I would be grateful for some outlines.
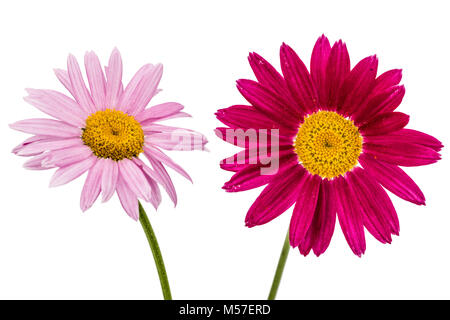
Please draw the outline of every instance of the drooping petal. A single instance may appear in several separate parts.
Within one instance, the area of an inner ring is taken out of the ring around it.
[[[341,176],[331,181],[331,185],[334,190],[334,194],[336,194],[337,214],[342,231],[350,247],[355,255],[360,256],[365,253],[366,246],[363,223],[363,217],[362,213],[359,209],[359,205],[355,196],[346,179]]]
[[[390,142],[389,141],[381,144],[369,142],[363,144],[363,151],[369,153],[377,159],[378,159],[394,164],[402,166],[418,166],[425,165],[437,162],[441,158],[439,153],[428,147],[412,143]]]
[[[155,172],[158,176],[158,181],[163,187],[164,188],[174,204],[176,207],[177,201],[177,196],[175,188],[171,179],[169,175],[161,162],[152,156],[152,154],[144,152],[146,156],[153,168]]]
[[[356,109],[360,108],[369,94],[374,84],[377,71],[378,61],[377,56],[371,56],[362,60],[353,68],[344,81],[340,90],[337,110],[341,112],[345,115],[351,115]]]
[[[109,200],[115,192],[117,184],[119,172],[118,166],[118,162],[110,159],[102,158],[98,161],[102,163],[102,177],[101,182],[102,198],[102,202],[105,202]]]
[[[136,221],[139,219],[139,214],[138,199],[135,193],[130,189],[128,185],[120,175],[117,182],[116,191],[122,206],[125,211],[130,217]]]
[[[102,171],[103,171],[102,162],[98,161],[92,167],[89,171],[84,185],[81,193],[80,204],[81,209],[83,212],[90,208],[94,203],[98,197],[100,193],[101,189]]]
[[[63,185],[75,179],[80,176],[94,165],[98,158],[92,155],[86,159],[76,163],[74,163],[65,167],[62,167],[55,171],[55,172],[51,179],[50,183],[50,187],[54,187],[58,186]]]
[[[122,74],[123,70],[122,61],[119,51],[115,47],[111,54],[108,65],[106,69],[106,80],[107,78],[106,87],[106,108],[116,108],[118,104],[119,99],[123,89],[122,80]]]
[[[96,110],[94,104],[87,88],[83,79],[79,65],[76,59],[73,55],[69,55],[67,62],[67,68],[74,96],[75,99],[82,108],[82,109],[88,113],[94,113]]]
[[[104,110],[106,107],[106,83],[105,76],[102,69],[100,62],[96,54],[92,51],[85,54],[85,67],[90,89],[91,94],[93,102],[97,110]]]
[[[26,89],[29,95],[23,99],[43,112],[53,117],[80,128],[84,126],[87,115],[78,105],[74,100],[56,91],[49,90]]]
[[[327,107],[331,110],[335,110],[338,104],[338,99],[342,84],[350,71],[350,60],[346,45],[340,40],[334,43],[333,47],[331,49],[328,61],[326,68],[326,92],[328,92],[328,100]]]
[[[360,208],[363,215],[363,222],[368,231],[379,241],[383,243],[391,243],[391,227],[385,213],[379,203],[377,198],[375,198],[367,184],[370,183],[369,180],[365,174],[363,169],[356,167],[353,171],[348,173],[349,184],[359,202]]]
[[[145,143],[144,151],[151,154],[156,159],[160,161],[167,166],[171,168],[187,179],[192,182],[192,180],[188,173],[179,165],[176,163],[169,157],[156,147],[152,146],[147,143],[146,145]]]
[[[408,124],[409,120],[409,116],[403,113],[399,112],[391,112],[387,113],[383,113],[379,115],[366,124],[359,128],[359,132],[365,136],[370,135],[382,135],[399,130],[403,128]]]
[[[317,205],[317,201],[321,182],[321,178],[317,175],[306,174],[302,180],[298,195],[290,223],[289,234],[290,243],[292,247],[296,247],[300,245],[301,241],[304,239],[313,219],[315,210]]]
[[[10,124],[10,128],[27,133],[38,135],[52,136],[62,138],[79,137],[81,136],[81,132],[80,128],[78,128],[61,121],[50,119],[43,119],[37,118],[35,119],[29,119],[23,120]]]
[[[302,184],[301,182],[306,174],[306,172],[304,168],[297,164],[288,170],[281,172],[268,184],[255,201],[250,208],[247,214],[245,221],[247,226],[251,227],[264,224],[272,220],[280,215],[292,206],[298,198],[298,191]]]
[[[150,186],[144,176],[142,171],[139,167],[135,165],[133,161],[125,158],[125,159],[118,161],[119,174],[128,186],[130,190],[143,199],[147,201],[150,201],[151,194],[151,190]]]
[[[364,167],[365,170],[387,189],[399,197],[403,199],[419,205],[425,205],[425,198],[422,192],[415,182],[400,168],[396,165],[390,164],[383,161],[376,160],[371,156],[366,154],[362,154],[359,159],[360,164]]]
[[[310,113],[314,111],[318,108],[318,99],[316,91],[310,75],[305,65],[292,48],[283,43],[280,49],[280,58],[282,71],[289,89],[292,95],[299,104],[300,108],[307,113]]]
[[[326,87],[326,69],[329,57],[331,51],[331,47],[328,39],[323,34],[316,42],[311,57],[310,67],[311,73],[311,77],[315,86],[319,100],[319,105],[322,107],[326,107],[328,102],[328,96],[329,92],[327,92]]]

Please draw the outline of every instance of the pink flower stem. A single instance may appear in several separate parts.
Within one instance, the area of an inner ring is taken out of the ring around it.
[[[268,300],[275,300],[275,299],[285,266],[288,256],[290,247],[289,238],[289,231],[286,236],[285,240],[280,256],[275,274],[268,298]]]
[[[172,300],[172,299],[167,273],[165,268],[163,259],[157,240],[156,236],[153,230],[145,211],[140,202],[139,203],[139,220],[145,233],[151,249],[159,277],[164,298],[164,300]]]

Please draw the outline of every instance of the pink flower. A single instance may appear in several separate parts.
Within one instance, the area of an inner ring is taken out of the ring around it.
[[[157,124],[155,122],[189,115],[182,112],[183,106],[174,102],[165,103],[146,108],[152,98],[159,92],[157,88],[163,72],[162,65],[147,64],[140,68],[125,88],[122,83],[122,61],[119,51],[114,49],[104,73],[98,58],[92,51],[85,54],[85,65],[89,88],[85,84],[78,62],[73,55],[68,56],[67,71],[55,69],[56,76],[73,97],[73,99],[57,91],[29,89],[25,100],[40,110],[57,119],[30,119],[16,122],[9,127],[34,135],[12,150],[16,155],[31,157],[23,166],[28,169],[37,170],[57,168],[50,182],[50,186],[59,186],[67,183],[87,172],[87,177],[81,194],[80,207],[84,211],[91,207],[101,192],[103,201],[109,200],[116,191],[123,207],[129,216],[138,221],[139,216],[138,197],[151,203],[156,209],[160,203],[161,196],[158,184],[162,185],[176,206],[177,196],[171,179],[165,168],[166,165],[190,180],[189,175],[160,150],[203,150],[206,140],[203,135],[194,131]],[[143,153],[151,164],[151,168],[139,158]]]
[[[292,247],[297,247],[304,256],[312,249],[317,256],[321,255],[329,245],[335,228],[336,214],[345,237],[352,251],[359,256],[366,250],[364,227],[381,243],[390,243],[392,234],[399,235],[399,224],[396,212],[384,188],[403,199],[419,205],[425,205],[425,198],[419,187],[399,166],[417,166],[430,164],[440,160],[439,150],[444,146],[436,139],[424,133],[405,128],[410,118],[406,114],[395,111],[400,104],[405,93],[404,85],[399,85],[402,75],[401,70],[391,70],[377,76],[378,60],[376,56],[367,57],[359,62],[351,69],[346,45],[340,40],[331,47],[326,36],[321,36],[316,43],[311,56],[310,72],[294,51],[284,43],[280,48],[282,76],[269,63],[256,53],[249,54],[249,61],[258,81],[238,80],[237,88],[251,105],[237,105],[217,111],[216,116],[229,128],[217,128],[216,133],[225,140],[246,149],[233,157],[225,159],[221,164],[222,168],[235,173],[223,188],[230,192],[238,192],[267,185],[249,209],[245,220],[248,227],[265,224],[274,219],[295,204],[289,230],[289,240]],[[245,136],[237,136],[227,140],[226,132],[231,129],[277,129],[278,133],[270,131],[267,141],[278,141],[279,155],[279,169],[276,174],[268,175],[260,174],[265,165],[260,162],[253,162],[255,144],[247,141]],[[246,161],[237,161],[240,157]]]

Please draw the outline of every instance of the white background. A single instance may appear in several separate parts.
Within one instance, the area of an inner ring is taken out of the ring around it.
[[[433,134],[449,146],[449,10],[448,1],[233,1],[4,1],[0,6],[1,48],[0,52],[1,154],[0,269],[0,298],[117,298],[158,299],[162,297],[155,267],[141,226],[126,216],[116,197],[106,204],[97,203],[83,215],[79,207],[79,197],[84,177],[64,186],[48,189],[51,171],[28,171],[22,168],[24,159],[11,154],[11,149],[28,136],[9,129],[7,124],[26,118],[43,117],[41,113],[22,100],[26,87],[64,90],[53,74],[52,67],[65,68],[67,53],[73,53],[82,61],[85,50],[95,50],[105,65],[114,46],[119,48],[123,57],[126,82],[142,64],[162,62],[165,67],[161,86],[164,90],[152,103],[180,101],[192,115],[192,119],[171,120],[172,124],[193,128],[208,135],[210,152],[170,153],[193,177],[194,185],[172,173],[179,195],[179,204],[175,209],[166,195],[157,213],[149,204],[144,204],[159,239],[175,299],[266,299],[292,209],[267,225],[250,229],[244,226],[244,214],[262,189],[229,195],[220,188],[231,175],[219,169],[219,160],[237,151],[214,136],[213,129],[220,124],[213,115],[216,109],[245,102],[234,86],[237,78],[253,78],[247,59],[248,51],[257,51],[279,68],[279,47],[283,40],[294,48],[308,65],[311,51],[317,37],[325,33],[332,42],[341,38],[347,43],[353,65],[363,57],[376,53],[380,58],[379,71],[403,67],[406,96],[399,110],[411,115],[409,127]],[[390,245],[383,245],[367,234],[367,253],[361,258],[354,256],[348,247],[338,224],[330,248],[319,259],[312,255],[306,258],[291,250],[278,295],[279,299],[349,298],[450,298],[450,222],[448,181],[449,175],[448,148],[444,148],[441,162],[430,166],[406,169],[426,194],[427,205],[419,207],[393,197],[401,225],[401,235]]]

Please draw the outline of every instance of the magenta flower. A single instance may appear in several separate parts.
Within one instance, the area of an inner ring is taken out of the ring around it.
[[[125,88],[122,83],[122,61],[119,51],[114,49],[104,73],[98,58],[92,51],[85,54],[85,65],[89,88],[85,84],[78,62],[73,55],[68,56],[67,70],[55,70],[56,76],[74,98],[53,90],[28,89],[29,96],[24,99],[40,110],[57,119],[30,119],[16,122],[9,127],[34,135],[12,150],[16,155],[31,157],[23,166],[28,169],[41,170],[57,168],[50,182],[50,186],[59,186],[69,182],[88,172],[81,195],[80,205],[83,212],[91,207],[102,192],[102,201],[107,201],[116,193],[126,213],[135,220],[140,220],[149,241],[157,266],[165,299],[170,299],[171,295],[161,254],[154,234],[145,212],[138,200],[139,198],[151,203],[156,209],[161,201],[160,185],[164,188],[175,205],[177,201],[176,191],[165,166],[169,167],[191,181],[189,175],[177,164],[160,150],[203,150],[207,139],[201,134],[191,130],[167,126],[155,123],[164,120],[190,116],[182,111],[183,106],[172,101],[146,108],[150,101],[159,91],[158,86],[163,70],[162,65],[147,64],[140,68]],[[148,159],[150,167],[139,156],[143,154]]]
[[[229,128],[217,128],[216,133],[225,140],[246,149],[240,153],[223,161],[221,167],[236,174],[223,186],[227,192],[238,192],[267,185],[249,209],[245,221],[248,228],[270,222],[295,204],[289,227],[289,243],[306,256],[312,249],[317,256],[326,251],[335,229],[336,215],[347,242],[354,254],[361,256],[366,250],[364,227],[381,243],[392,243],[391,234],[399,235],[399,223],[395,209],[385,189],[403,199],[419,205],[425,205],[425,197],[417,185],[400,167],[420,166],[434,163],[440,159],[441,142],[429,135],[415,130],[405,128],[409,120],[409,115],[395,111],[400,104],[405,93],[404,85],[399,85],[402,75],[401,70],[390,70],[377,76],[377,56],[369,56],[350,68],[350,61],[346,46],[342,41],[336,42],[332,48],[326,36],[321,36],[316,43],[311,56],[310,72],[294,51],[286,44],[281,45],[280,54],[282,76],[265,60],[256,53],[249,54],[249,61],[257,80],[237,80],[237,88],[250,105],[236,105],[217,111],[216,116]],[[261,169],[268,165],[260,162],[253,162],[255,145],[244,136],[235,135],[232,140],[227,138],[227,130],[266,129],[270,131],[266,141],[277,141],[279,169],[274,175],[261,174]]]

